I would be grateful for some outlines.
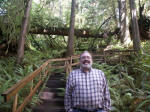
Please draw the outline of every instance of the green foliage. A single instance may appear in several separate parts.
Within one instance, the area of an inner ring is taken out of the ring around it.
[[[3,37],[3,38],[7,38],[5,40],[9,41],[8,42],[9,45],[13,39],[13,41],[16,41],[18,37],[18,36],[20,33],[21,26],[23,14],[24,14],[24,1],[22,0],[18,1],[18,0],[9,1],[11,0],[7,1],[3,1],[3,3],[0,8],[2,10],[3,10],[4,13],[0,16],[0,27],[2,31]]]
[[[149,111],[150,95],[150,80],[149,75],[150,71],[149,67],[150,65],[149,60],[150,62],[149,57],[150,54],[146,52],[149,50],[149,44],[148,46],[146,42],[143,46],[144,49],[143,54],[139,55],[135,57],[135,55],[131,56],[131,60],[126,60],[125,64],[121,63],[123,64],[109,65],[105,63],[101,63],[101,64],[97,63],[97,62],[93,64],[93,67],[96,68],[101,69],[105,73],[109,87],[110,93],[111,93],[112,105],[112,112],[117,112],[144,111]],[[38,67],[49,58],[53,58],[53,56],[57,57],[61,57],[63,50],[49,50],[41,52],[37,50],[33,50],[29,49],[25,52],[25,56],[23,66],[15,66],[15,58],[4,59],[0,61],[0,70],[0,74],[2,74],[0,78],[0,88],[1,86],[0,92],[2,93],[3,92],[13,84],[17,82],[30,73]],[[31,111],[31,106],[32,106],[38,102],[39,102],[38,95],[35,95],[30,105],[27,106],[24,111],[29,112]],[[1,109],[5,110],[5,112],[8,112],[12,105],[12,102],[10,102],[6,104],[2,103],[0,106],[0,110]],[[21,97],[19,98],[19,102],[23,101],[23,97],[24,95],[25,97],[29,90],[28,89],[30,84],[25,88],[23,89],[21,93]],[[64,95],[65,90],[64,88],[60,88],[62,92],[59,93],[60,96]],[[58,69],[57,72],[60,71],[61,73],[64,69]]]
[[[11,57],[6,59],[0,60],[0,94],[2,94],[2,92],[7,91],[5,90],[9,88],[19,80],[23,77],[19,76],[16,77],[16,75],[14,71],[15,69],[15,65],[14,67],[15,63],[15,58],[13,58]],[[4,99],[3,100],[2,96],[0,96],[0,101],[1,99],[0,104],[0,109],[2,109],[4,111],[9,112],[7,111],[11,108],[12,104],[11,106],[12,101],[11,101],[8,103],[2,103]]]
[[[141,110],[145,111],[149,111],[149,100],[150,88],[144,88],[146,87],[142,86],[142,88],[137,86],[136,83],[135,78],[138,76],[131,76],[128,71],[129,67],[128,69],[129,66],[122,64],[117,64],[116,66],[112,66],[108,65],[105,63],[100,64],[96,63],[94,63],[94,67],[95,67],[102,70],[105,74],[107,78],[107,80],[109,87],[110,92],[112,101],[112,112],[124,112],[137,111]],[[149,87],[149,82],[145,81],[143,81],[142,85],[143,84],[145,84]],[[134,67],[131,69],[134,70]],[[143,74],[139,74],[137,75],[141,75]],[[144,77],[142,78],[144,79]]]
[[[60,27],[64,26],[63,22],[62,21],[59,17],[55,17],[53,12],[52,12],[50,8],[52,8],[47,6],[51,3],[50,1],[48,2],[45,4],[45,3],[41,5],[41,4],[33,2],[32,7],[31,18],[32,16],[31,21],[31,28],[44,27],[51,27],[49,26],[54,27]]]
[[[127,64],[117,64],[114,66],[107,65],[106,63],[100,64],[94,62],[94,67],[98,68],[103,70],[108,80],[109,87],[111,93],[112,103],[112,111],[116,112],[145,111],[149,111],[150,97],[150,85],[150,47],[149,42],[143,42],[143,54],[136,56],[132,56],[130,61],[127,60]],[[50,58],[57,57],[63,57],[67,44],[67,38],[60,36],[56,38],[56,36],[44,36],[38,35],[36,36],[28,35],[26,41],[26,47],[25,56],[22,66],[16,65],[14,57],[4,58],[0,59],[0,94],[27,75],[32,72],[44,62]],[[79,0],[76,6],[76,21],[75,28],[89,28],[99,33],[99,31],[103,32],[115,28],[116,26],[112,20],[104,24],[100,29],[100,25],[109,17],[113,15],[112,11],[117,8],[117,0]],[[33,1],[30,19],[30,28],[49,27],[51,26],[56,27],[69,27],[70,17],[70,12],[71,0],[50,0],[42,1],[40,0],[40,4]],[[24,0],[4,0],[0,2],[0,28],[2,31],[3,36],[0,40],[0,44],[5,39],[9,45],[12,41],[16,44],[20,33],[22,19],[24,12],[25,5]],[[81,52],[81,50],[91,50],[91,51],[103,49],[108,45],[112,45],[112,49],[124,49],[126,48],[117,43],[116,39],[108,37],[104,39],[81,39],[83,38],[76,39],[75,46],[76,52],[77,54]],[[4,112],[8,112],[12,107],[12,101],[6,104],[2,102],[2,98],[0,95],[0,107]],[[27,93],[27,91],[30,84],[20,93],[24,97]],[[142,1],[147,4],[145,6],[147,12],[143,12],[149,14],[148,7],[148,0]],[[36,94],[31,104],[35,104],[38,100],[38,96]],[[26,108],[26,112],[30,111],[30,109]],[[20,102],[24,99],[21,97],[19,101]],[[62,68],[56,71],[62,71]]]
[[[103,70],[107,78],[108,86],[109,84],[109,89],[111,94],[112,104],[112,112],[129,112],[133,111],[136,112],[140,112],[144,111],[146,112],[150,111],[150,95],[150,80],[149,75],[150,77],[150,71],[149,67],[150,65],[149,48],[150,47],[147,41],[143,46],[144,50],[142,55],[138,54],[135,58],[135,54],[132,58],[131,56],[131,60],[129,60],[124,64],[117,64],[114,66],[107,65],[106,63],[98,64],[100,63],[94,63],[94,67]]]
[[[1,94],[13,85],[19,81],[27,75],[32,72],[38,67],[46,60],[50,58],[51,54],[52,53],[47,54],[47,56],[40,52],[37,52],[29,51],[25,53],[25,55],[24,62],[22,66],[18,65],[16,65],[16,59],[14,57],[4,58],[2,59],[4,60],[0,60],[0,94]],[[3,102],[3,98],[4,97],[0,96],[0,110],[2,110],[6,112],[10,111],[10,110],[12,107],[12,100],[7,103],[5,103]],[[22,102],[24,96],[26,96],[29,92],[29,88],[30,84],[28,84],[24,89],[19,92],[19,102]],[[34,99],[33,102],[35,101]],[[39,61],[40,60],[42,61]]]
[[[42,51],[42,52],[35,48],[35,50],[31,49],[27,49],[25,52],[24,60],[22,65],[16,65],[16,58],[12,57],[8,57],[4,58],[4,56],[1,61],[0,59],[0,94],[1,94],[13,85],[22,79],[27,75],[28,75],[36,69],[46,61],[51,58],[56,57],[62,57],[62,53],[65,51],[63,49],[59,50],[61,49],[52,50],[47,47],[44,48],[46,49]],[[4,103],[3,99],[4,100],[2,96],[0,96],[0,110],[2,110],[6,112],[9,112],[12,107],[12,98],[8,103]],[[24,97],[29,93],[30,83],[28,85],[19,92],[19,104],[23,101]],[[27,111],[29,112],[31,111],[31,107],[39,101],[37,93],[33,98],[31,104],[26,107],[24,111],[27,112]],[[57,73],[59,70],[60,72],[64,69],[57,69]],[[37,79],[33,82],[37,82],[38,79]],[[61,95],[64,93],[60,94]],[[32,42],[31,43],[32,45]]]

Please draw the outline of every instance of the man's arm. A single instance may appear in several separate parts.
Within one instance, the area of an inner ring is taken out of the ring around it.
[[[104,81],[103,79],[104,85],[104,94],[103,92],[104,98],[104,102],[103,104],[104,112],[106,112],[104,111],[109,112],[111,109],[110,110],[111,106],[111,102],[110,95],[108,87],[106,78],[105,77],[104,73],[103,72],[104,77]]]
[[[71,98],[72,94],[71,96],[72,92],[72,76],[73,75],[69,74],[66,84],[66,88],[65,97],[65,101],[64,99],[65,103],[64,101],[65,108],[67,112],[72,112],[72,107],[71,109],[72,106],[72,102],[71,104],[72,100],[72,96]]]

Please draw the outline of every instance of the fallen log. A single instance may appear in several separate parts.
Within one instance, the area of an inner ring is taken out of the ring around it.
[[[112,32],[110,31],[104,33],[98,34],[100,33],[95,33],[92,31],[88,29],[75,29],[75,35],[76,37],[91,38],[105,38],[109,36],[111,36],[117,34],[118,34],[119,30],[120,29],[116,29],[113,31]],[[62,28],[51,27],[47,28],[41,28],[35,29],[37,28],[33,29],[33,28],[28,32],[32,34],[36,34],[51,35],[55,35],[68,36],[69,30],[69,28]]]

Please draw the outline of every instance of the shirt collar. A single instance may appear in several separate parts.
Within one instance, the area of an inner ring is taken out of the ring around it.
[[[91,73],[93,70],[92,66],[89,71],[89,72],[86,73]],[[81,73],[84,73],[86,72],[83,72],[82,68],[80,66]]]

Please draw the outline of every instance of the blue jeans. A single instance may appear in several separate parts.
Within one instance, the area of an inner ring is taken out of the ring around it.
[[[87,111],[82,111],[77,109],[73,109],[73,112],[85,112]],[[104,112],[102,111],[104,110],[100,109],[95,112]]]

